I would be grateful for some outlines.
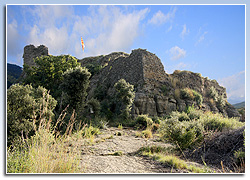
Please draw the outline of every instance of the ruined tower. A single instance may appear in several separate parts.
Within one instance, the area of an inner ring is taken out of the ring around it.
[[[24,65],[27,65],[31,67],[32,66],[36,66],[35,61],[34,63],[34,58],[42,56],[46,56],[49,55],[48,51],[48,47],[47,47],[43,45],[39,45],[41,46],[36,47],[33,45],[28,45],[24,47],[23,62]]]

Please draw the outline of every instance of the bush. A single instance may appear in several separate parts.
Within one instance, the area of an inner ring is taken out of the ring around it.
[[[224,99],[224,94],[220,95],[218,93],[216,89],[212,86],[209,90],[208,96],[213,99],[216,104],[218,108],[223,108],[226,104],[227,101],[225,97]]]
[[[145,129],[147,130],[142,131],[142,135],[143,137],[149,139],[147,138],[152,138],[153,137],[152,133],[150,129]]]
[[[185,89],[181,89],[180,92],[180,98],[183,99],[192,100],[197,101],[195,102],[199,105],[201,105],[203,101],[203,99],[202,95],[197,92],[194,90],[187,88],[183,88]]]
[[[136,123],[135,121],[137,127],[141,129],[145,129],[152,126],[153,122],[151,118],[148,117],[148,115],[139,115],[138,117],[137,115],[136,121]]]
[[[182,112],[174,111],[170,113],[169,117],[175,117],[179,120],[177,121],[189,121],[190,119],[188,115],[186,114],[188,113]]]
[[[231,118],[223,117],[223,115],[221,114],[214,114],[210,112],[208,112],[202,116],[200,120],[205,128],[208,130],[213,130],[213,131],[217,130],[221,132],[221,131],[225,130],[229,130],[236,129],[240,127],[244,126],[244,124],[243,122],[239,122],[239,119],[237,118]]]
[[[63,92],[64,96],[63,95],[64,104],[67,105],[69,104],[69,108],[77,110],[84,106],[83,105],[87,94],[87,89],[89,86],[89,79],[91,75],[89,71],[85,68],[79,66],[77,67],[68,69],[67,71],[62,74],[63,81],[60,86]]]
[[[218,93],[214,87],[212,86],[209,90],[208,94],[210,98],[211,97],[213,100],[217,101],[218,99]]]
[[[46,89],[50,90],[50,92],[55,99],[60,98],[61,94],[62,93],[60,88],[58,88],[62,81],[63,80],[62,75],[66,70],[80,66],[80,63],[77,62],[77,59],[69,55],[54,56],[50,55],[48,56],[44,56],[38,57],[33,61],[35,62],[37,66],[30,67],[26,65],[24,65],[24,71],[26,75],[24,80],[25,84],[32,84],[32,86],[37,88],[39,86],[45,87]]]
[[[160,132],[163,138],[175,144],[182,149],[190,148],[200,143],[204,138],[206,131],[219,131],[235,129],[244,126],[244,123],[240,122],[235,118],[227,118],[222,116],[222,114],[214,114],[210,112],[203,113],[201,110],[196,110],[193,108],[189,108],[187,113],[183,112],[182,113],[178,112],[172,112],[168,118],[167,118],[161,123]]]
[[[152,117],[152,119],[153,123],[158,124],[162,123],[161,122],[161,118],[157,116],[156,116]]]
[[[93,98],[92,97],[89,101],[88,99],[87,105],[91,114],[95,115],[93,116],[98,116],[100,112],[101,107],[100,103],[97,99]]]
[[[46,106],[42,106],[40,112],[38,122],[39,122],[37,127],[34,127],[34,135],[25,139],[20,138],[17,144],[16,144],[7,150],[7,172],[10,173],[75,173],[80,172],[79,162],[80,152],[80,148],[79,148],[81,144],[79,140],[83,140],[76,134],[80,134],[77,132],[70,136],[68,132],[62,135],[59,133],[57,133],[56,126],[52,124],[50,120],[43,117],[43,113],[45,113],[50,110]],[[43,102],[48,103],[49,99],[43,98]],[[69,148],[69,143],[70,141],[75,143],[71,144],[71,148]],[[59,118],[57,122],[61,122]],[[69,124],[68,127],[69,127],[73,124]],[[81,129],[79,132],[83,131]]]
[[[34,125],[39,124],[38,118],[44,118],[52,120],[54,115],[53,111],[56,105],[56,101],[49,93],[46,89],[42,87],[34,88],[30,85],[22,86],[24,85],[16,84],[10,87],[7,91],[7,137],[9,146],[13,140],[19,136],[23,136],[23,138],[31,137],[29,136],[34,134]],[[43,111],[44,108],[48,111]]]
[[[121,117],[125,119],[129,118],[129,114],[131,110],[135,95],[134,88],[134,86],[128,83],[123,79],[121,79],[114,85],[115,91],[115,98],[116,114],[121,116]]]
[[[202,140],[203,138],[202,133],[203,135],[203,130],[201,126],[195,126],[195,122],[193,121],[190,122],[186,121],[180,122],[175,116],[174,118],[166,119],[162,124],[160,132],[163,136],[163,138],[177,145],[182,150],[190,147],[196,144]]]
[[[204,112],[202,110],[198,110],[193,107],[188,107],[187,111],[186,112],[190,120],[197,120],[201,118],[202,115],[203,117]]]

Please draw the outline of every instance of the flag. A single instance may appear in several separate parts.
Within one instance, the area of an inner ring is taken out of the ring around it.
[[[81,36],[81,43],[83,52],[85,47],[83,40]]]

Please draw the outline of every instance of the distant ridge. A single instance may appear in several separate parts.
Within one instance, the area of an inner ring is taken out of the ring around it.
[[[233,104],[233,106],[237,109],[244,108],[245,106],[245,100],[244,102]]]
[[[7,88],[9,88],[12,84],[16,83],[21,75],[21,74],[23,70],[22,71],[22,67],[19,66],[14,64],[7,63]]]

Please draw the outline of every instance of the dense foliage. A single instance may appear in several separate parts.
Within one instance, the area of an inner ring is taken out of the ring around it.
[[[36,121],[38,117],[42,118],[43,117],[47,119],[52,119],[54,114],[53,110],[55,107],[57,102],[49,93],[46,89],[42,87],[34,88],[30,85],[22,86],[24,85],[16,84],[10,87],[7,91],[7,135],[8,143],[10,143],[19,136],[24,136],[25,138],[29,136],[33,133],[34,123],[38,123]],[[45,113],[41,110],[46,107],[47,111]]]
[[[134,88],[134,86],[130,84],[123,79],[120,79],[114,86],[115,90],[115,94],[116,112],[117,114],[121,115],[125,118],[127,118],[128,117],[131,110],[135,95]]]
[[[87,89],[89,86],[89,79],[91,75],[88,69],[87,69],[79,66],[75,68],[71,68],[64,72],[62,75],[63,80],[60,86],[63,92],[63,101],[65,105],[69,105],[70,107],[71,108],[77,110],[81,109],[81,107],[83,107],[87,93]]]
[[[24,65],[24,70],[26,74],[24,81],[25,84],[32,84],[33,87],[43,86],[47,89],[49,89],[54,98],[58,99],[61,95],[61,90],[60,92],[59,86],[62,82],[63,78],[62,76],[65,71],[71,68],[74,68],[81,65],[77,62],[77,59],[69,55],[54,56],[50,55],[48,56],[42,56],[35,59],[34,60],[37,66],[30,67],[26,65]]]

